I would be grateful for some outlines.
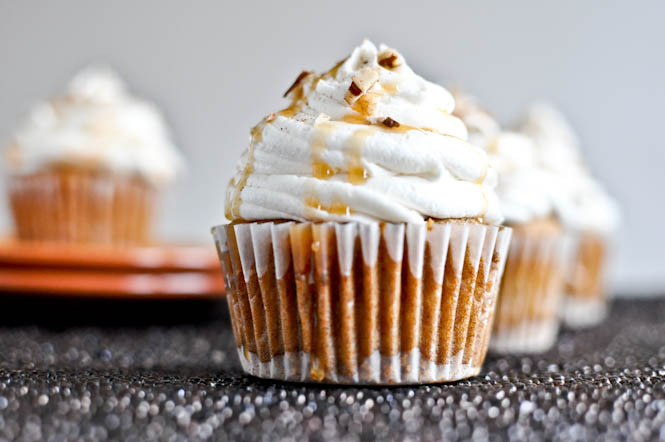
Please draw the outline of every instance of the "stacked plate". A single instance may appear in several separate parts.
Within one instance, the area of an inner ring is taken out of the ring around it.
[[[223,296],[224,284],[215,250],[211,247],[175,245],[161,245],[117,248],[86,245],[34,244],[10,240],[0,240],[0,293],[19,293],[75,297],[122,298],[152,298],[161,299],[184,298],[217,298]]]

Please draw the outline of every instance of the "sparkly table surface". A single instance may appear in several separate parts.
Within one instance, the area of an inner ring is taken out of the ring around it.
[[[489,357],[481,376],[454,384],[403,388],[341,388],[268,382],[245,376],[240,372],[224,302],[118,303],[76,300],[62,301],[15,297],[2,299],[0,307],[5,319],[0,331],[0,440],[302,440],[369,440],[375,438],[405,440],[507,440],[646,440],[665,437],[665,300],[615,301],[610,318],[601,326],[582,332],[563,331],[556,348],[540,356]]]

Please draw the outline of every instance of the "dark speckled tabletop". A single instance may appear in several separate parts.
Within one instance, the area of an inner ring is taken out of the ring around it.
[[[665,439],[665,300],[615,301],[610,318],[603,325],[583,332],[563,331],[555,349],[538,356],[489,357],[481,376],[454,384],[396,388],[340,388],[270,382],[244,376],[239,368],[224,302],[122,302],[45,300],[33,297],[3,298],[0,308],[6,321],[0,329],[0,440],[352,440],[391,439],[402,440],[638,440]]]

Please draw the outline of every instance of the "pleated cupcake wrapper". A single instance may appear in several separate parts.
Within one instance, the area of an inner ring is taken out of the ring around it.
[[[572,231],[567,233],[571,243],[569,264],[565,274],[565,283],[564,298],[560,312],[560,316],[566,325],[572,328],[585,328],[599,324],[606,317],[607,309],[606,274],[609,238],[605,235],[593,233],[577,232]]]
[[[15,222],[17,236],[23,240],[39,241],[86,242],[109,244],[114,243],[136,243],[148,241],[149,228],[153,206],[154,192],[148,185],[142,185],[128,178],[117,178],[102,174],[69,172],[63,173],[54,172],[23,176],[12,177],[9,182],[10,201]]]
[[[409,384],[451,381],[477,375],[486,353],[499,284],[511,236],[511,229],[470,223],[438,222],[428,228],[425,224],[391,224],[262,222],[219,226],[213,229],[228,289],[227,296],[239,357],[245,371],[259,377],[293,381],[357,384]]]
[[[566,326],[574,329],[578,329],[592,327],[601,323],[607,316],[608,310],[607,301],[604,299],[587,299],[579,297],[565,296],[560,309],[560,316]]]
[[[559,309],[563,287],[563,272],[566,256],[566,245],[560,234],[535,235],[522,233],[516,230],[513,235],[499,294],[490,346],[490,350],[497,353],[534,353],[546,351],[555,343],[559,329]]]

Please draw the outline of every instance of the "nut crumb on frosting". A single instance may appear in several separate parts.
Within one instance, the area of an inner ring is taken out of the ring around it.
[[[398,53],[392,49],[386,49],[379,53],[377,57],[379,65],[387,69],[393,69],[402,65],[402,60]]]
[[[386,117],[382,122],[383,125],[388,127],[390,128],[399,127],[400,125],[400,123],[389,117]]]
[[[347,103],[351,105],[357,101],[359,97],[368,92],[379,80],[379,74],[376,69],[370,67],[366,67],[352,77],[352,81],[347,92],[346,93],[344,98]]]
[[[266,118],[243,154],[235,175],[235,183],[226,192],[227,218],[234,220],[262,220],[268,218],[314,222],[345,221],[426,222],[431,229],[441,220],[463,219],[467,223],[475,217],[487,217],[490,223],[500,223],[501,217],[494,189],[497,179],[479,147],[472,147],[466,142],[467,130],[461,121],[451,115],[454,105],[453,97],[445,88],[427,81],[413,72],[401,54],[385,46],[377,47],[365,40],[346,58],[323,73],[301,72],[285,94],[290,106]],[[450,194],[450,199],[440,197],[443,193]]]

